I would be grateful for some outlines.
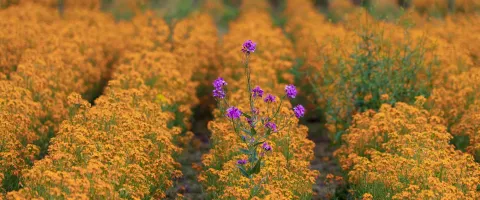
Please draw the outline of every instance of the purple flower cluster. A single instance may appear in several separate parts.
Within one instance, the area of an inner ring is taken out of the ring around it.
[[[226,116],[231,119],[239,119],[242,114],[242,112],[237,108],[233,106],[229,107],[226,111]]]
[[[266,94],[268,95],[264,98],[264,102],[269,103],[275,102],[276,101],[276,97],[275,96],[271,94]]]
[[[241,159],[237,161],[237,164],[241,165],[245,165],[247,162],[247,160],[245,159]]]
[[[266,142],[265,141],[262,145],[262,148],[266,151],[271,151],[272,149],[272,147]]]
[[[274,122],[268,121],[270,122],[267,122],[264,126],[269,129],[273,131],[271,132],[276,132],[278,131],[277,128],[276,124]]]
[[[295,86],[293,85],[287,85],[285,88],[286,96],[290,98],[295,98],[297,94],[297,91]]]
[[[223,87],[227,85],[227,83],[223,78],[219,77],[213,83],[213,85],[215,89],[213,91],[213,96],[216,98],[222,99],[225,98],[226,94],[223,88]]]
[[[301,105],[297,105],[297,106],[293,108],[294,113],[297,118],[300,118],[304,116],[305,112],[305,108]]]
[[[259,86],[256,86],[252,91],[253,94],[252,94],[254,98],[257,97],[262,97],[264,92]]]
[[[242,52],[248,54],[253,53],[256,49],[256,43],[252,42],[254,41],[248,40],[244,42],[242,48]]]

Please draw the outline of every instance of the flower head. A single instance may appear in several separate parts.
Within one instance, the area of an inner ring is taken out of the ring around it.
[[[285,88],[285,90],[287,97],[291,98],[295,98],[297,94],[297,91],[295,86],[290,84],[291,85],[287,85]]]
[[[297,106],[293,108],[293,110],[297,118],[300,118],[304,116],[305,112],[305,108],[301,105],[297,105]]]
[[[245,165],[247,162],[247,160],[245,159],[241,159],[237,161],[237,164],[241,165]]]
[[[239,119],[242,113],[239,109],[233,106],[231,107],[230,107],[225,111],[227,112],[226,116],[231,119]]]
[[[220,89],[227,85],[227,82],[222,78],[220,77],[216,79],[213,83],[214,88],[216,89]]]
[[[276,124],[274,122],[268,121],[270,122],[267,122],[264,126],[269,129],[273,131],[271,132],[276,132],[278,131],[277,128]]]
[[[262,97],[264,92],[259,86],[256,86],[252,91],[253,95],[252,93],[253,97]]]
[[[221,88],[217,88],[213,90],[213,95],[215,98],[219,98],[221,99],[225,98],[226,94],[224,90]]]
[[[242,48],[242,52],[249,54],[249,53],[253,53],[256,49],[256,43],[250,40],[248,40],[244,42]]]
[[[275,96],[271,94],[266,94],[268,95],[264,98],[264,102],[269,103],[275,102],[276,101],[276,97]]]
[[[262,146],[262,148],[266,151],[271,151],[272,149],[273,148],[269,145],[268,144],[267,142],[264,142]]]

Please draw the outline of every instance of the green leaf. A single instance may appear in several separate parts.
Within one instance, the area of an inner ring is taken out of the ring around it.
[[[242,174],[243,175],[248,178],[250,177],[249,173],[245,170],[243,166],[237,166]]]
[[[250,154],[250,151],[247,149],[245,149],[241,148],[240,151],[241,152],[248,155]]]
[[[271,129],[268,129],[266,135],[269,136],[271,132]]]
[[[251,116],[245,113],[242,113],[242,115],[250,119],[251,119]]]
[[[260,144],[264,143],[264,141],[260,142],[258,142],[254,144],[254,147],[258,146]]]
[[[251,130],[252,135],[255,135],[257,133],[255,129],[252,127]]]
[[[241,128],[242,131],[250,135],[253,135],[250,133],[252,132],[244,128]]]
[[[248,174],[256,174],[260,172],[260,168],[261,162],[262,159],[260,158],[256,163],[254,167],[249,170],[250,173]]]

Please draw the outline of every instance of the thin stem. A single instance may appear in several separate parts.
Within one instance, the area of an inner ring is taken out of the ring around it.
[[[245,55],[245,71],[247,79],[247,90],[248,92],[250,105],[250,109],[252,114],[252,116],[253,119],[250,120],[254,120],[255,118],[254,107],[254,103],[253,101],[251,91],[252,93],[251,86],[250,72],[249,63],[249,55],[247,52]]]
[[[272,117],[272,120],[275,119],[282,105],[283,101],[284,100],[286,96],[283,96],[281,99],[280,103],[275,113]]]

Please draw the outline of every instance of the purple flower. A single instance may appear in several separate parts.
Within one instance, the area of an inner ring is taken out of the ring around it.
[[[253,95],[252,93],[253,97],[258,97],[256,96],[261,97],[262,97],[264,92],[259,86],[256,86],[252,91]]]
[[[222,78],[220,77],[216,79],[213,83],[214,88],[217,89],[222,89],[224,85],[225,87],[227,84],[227,82]]]
[[[221,99],[225,98],[226,94],[224,90],[221,88],[217,88],[213,90],[213,95],[215,98],[219,98]]]
[[[226,116],[231,119],[239,119],[242,113],[239,109],[233,106],[231,107],[230,107],[225,111],[227,112]]]
[[[277,127],[275,123],[270,121],[271,122],[267,122],[264,126],[269,129],[273,131],[271,132],[277,132],[277,130],[278,132]]]
[[[262,146],[262,148],[266,151],[271,151],[272,149],[273,148],[269,145],[268,144],[267,142],[264,142]]]
[[[242,52],[249,54],[250,53],[254,52],[256,49],[256,43],[252,42],[254,41],[248,40],[244,42],[242,48]]]
[[[268,95],[264,98],[264,102],[269,103],[275,102],[276,101],[276,97],[275,96],[271,94],[266,94]]]
[[[241,165],[245,165],[247,162],[247,160],[245,159],[241,159],[237,161],[237,164]]]
[[[305,108],[301,105],[297,105],[297,106],[293,108],[293,110],[297,118],[300,118],[304,116],[305,112]]]
[[[287,85],[285,88],[286,95],[290,98],[295,98],[297,94],[297,91],[295,86],[290,84],[291,85]]]

